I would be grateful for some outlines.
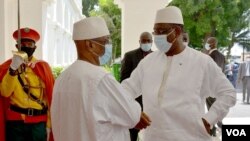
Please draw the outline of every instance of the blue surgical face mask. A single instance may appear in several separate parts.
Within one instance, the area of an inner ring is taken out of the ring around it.
[[[210,48],[210,44],[206,43],[205,45],[205,49],[208,50],[212,49]]]
[[[141,49],[146,52],[150,50],[152,46],[152,43],[147,43],[145,44],[141,44]]]
[[[104,65],[104,64],[108,63],[108,62],[110,59],[112,55],[112,44],[105,44],[104,48],[105,46],[105,51],[104,55],[100,56],[99,59],[100,65]]]
[[[165,35],[167,34],[161,35],[154,35],[154,42],[158,50],[159,50],[165,53],[168,52],[172,45],[173,44],[167,41],[167,36],[168,36],[175,30],[171,31],[169,34]]]

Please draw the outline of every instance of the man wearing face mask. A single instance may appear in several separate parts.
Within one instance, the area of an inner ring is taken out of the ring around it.
[[[155,44],[158,50],[150,54],[140,62],[129,78],[122,82],[122,86],[128,91],[133,94],[132,97],[137,97],[142,94],[143,98],[143,111],[149,115],[153,123],[144,132],[143,137],[143,141],[199,141],[211,141],[210,130],[211,126],[224,118],[228,112],[230,107],[234,106],[236,102],[236,92],[221,70],[212,59],[211,57],[189,47],[183,46],[183,28],[184,24],[181,11],[178,7],[172,6],[168,6],[168,7],[158,10],[156,15],[153,35]],[[207,113],[205,113],[205,99],[210,96],[218,98]]]
[[[147,55],[153,51],[151,50],[152,44],[152,35],[148,32],[143,32],[142,34],[141,32],[139,43],[140,43],[140,47],[134,50],[125,53],[124,58],[122,61],[121,72],[121,82],[125,79],[129,77],[132,72],[136,67],[141,60]],[[130,129],[130,135],[131,141],[137,141],[138,134],[139,130],[134,128],[132,129]],[[140,103],[141,107],[143,107],[142,104],[142,95],[135,99]]]
[[[36,48],[36,42],[39,40],[40,36],[37,31],[30,28],[21,28],[20,31],[20,48],[21,51],[14,53],[13,58],[8,60],[1,65],[0,76],[0,84],[1,96],[5,97],[4,100],[5,102],[4,109],[6,124],[5,122],[6,136],[6,141],[44,141],[54,139],[50,135],[51,128],[50,119],[50,105],[52,96],[52,92],[54,80],[49,64],[41,60],[37,60],[33,55]],[[13,34],[14,39],[18,42],[18,29]],[[15,46],[18,47],[18,44]]]
[[[225,68],[225,56],[217,50],[218,40],[214,37],[209,37],[207,40],[206,45],[205,43],[205,48],[208,52],[209,56],[214,60],[217,65],[221,68],[222,72],[224,72]]]
[[[112,50],[112,46],[110,40],[110,34],[104,19],[97,17],[88,17],[73,24],[73,39],[77,48],[78,59],[61,74],[56,81],[53,93],[52,105],[51,109],[52,125],[55,141],[129,141],[129,136],[128,129],[135,127],[140,129],[145,128],[150,124],[150,120],[145,114],[141,112],[141,107],[121,86],[110,73],[107,73],[100,65],[107,62],[111,58]],[[103,61],[103,57],[108,58]]]
[[[189,36],[187,32],[184,32],[183,35],[183,44],[184,46],[188,46],[189,42]]]
[[[207,50],[208,54],[221,69],[223,73],[225,69],[225,59],[224,55],[217,50],[218,41],[217,40],[215,37],[211,37],[207,38],[207,40],[205,44],[205,49]],[[216,98],[210,97],[209,96],[206,100],[206,102],[208,110],[209,110],[213,103],[215,102]],[[211,134],[214,136],[216,136],[216,128],[214,125],[211,131]],[[217,124],[221,129],[222,123],[222,122],[220,120]]]

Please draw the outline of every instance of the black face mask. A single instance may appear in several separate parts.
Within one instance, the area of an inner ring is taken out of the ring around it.
[[[27,53],[28,57],[31,57],[33,54],[35,50],[35,48],[32,48],[23,46],[22,48],[21,46],[21,51],[23,51]]]

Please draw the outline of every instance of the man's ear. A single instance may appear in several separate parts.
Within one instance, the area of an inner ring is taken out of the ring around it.
[[[90,41],[89,40],[85,40],[85,45],[87,48],[91,47],[92,49],[92,45]]]
[[[181,27],[177,26],[175,26],[175,36],[179,36],[182,32],[182,31]]]
[[[92,51],[93,51],[93,50],[95,46],[93,46],[92,42],[88,40],[85,40],[85,46],[87,50]]]

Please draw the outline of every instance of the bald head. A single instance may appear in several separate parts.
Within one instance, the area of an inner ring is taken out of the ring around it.
[[[218,40],[214,37],[210,37],[207,39],[207,43],[210,45],[211,49],[217,48]]]
[[[152,35],[148,32],[143,32],[140,36],[140,44],[151,43],[152,43]]]

